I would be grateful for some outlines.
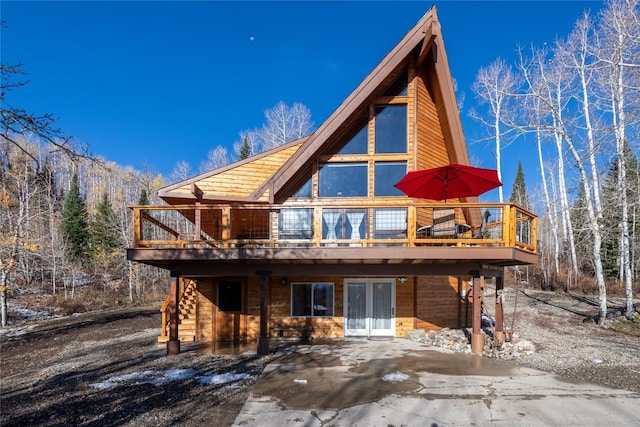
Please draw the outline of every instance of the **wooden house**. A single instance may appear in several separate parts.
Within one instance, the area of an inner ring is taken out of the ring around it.
[[[469,165],[469,161],[440,26],[433,6],[311,136],[161,189],[158,194],[168,205],[158,206],[133,206],[135,231],[132,247],[127,250],[128,259],[169,270],[169,295],[163,309],[162,339],[166,339],[169,354],[179,351],[181,339],[201,341],[223,340],[256,341],[260,353],[268,352],[271,338],[293,334],[308,338],[402,336],[416,328],[433,329],[473,325],[472,351],[481,351],[484,340],[480,327],[482,292],[470,292],[469,288],[482,289],[487,276],[496,281],[498,291],[502,288],[504,267],[537,263],[536,215],[513,203],[479,203],[475,197],[441,201],[410,198],[393,186],[406,172],[456,163]],[[454,227],[437,233],[437,220],[445,208]],[[502,334],[500,297],[496,298],[496,337]],[[477,232],[485,212],[491,213],[480,237]]]

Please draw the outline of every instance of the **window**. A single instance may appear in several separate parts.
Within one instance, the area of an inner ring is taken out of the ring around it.
[[[291,317],[330,317],[334,315],[334,283],[292,283],[291,288]]]
[[[368,123],[337,153],[340,154],[366,154],[368,151]]]
[[[320,165],[319,176],[319,197],[367,197],[367,187],[368,165],[364,162],[356,163],[327,163]]]
[[[375,151],[377,154],[386,153],[407,153],[407,106],[403,104],[393,105],[380,106],[376,108],[375,127]]]
[[[220,311],[229,312],[242,312],[242,283],[238,281],[219,281],[218,286],[218,307]]]
[[[367,218],[367,209],[323,209],[322,213],[323,223],[323,234],[322,238],[327,240],[342,239],[360,240],[365,238],[368,223]],[[360,245],[360,243],[352,243],[351,245]],[[333,245],[329,242],[328,246]]]
[[[379,239],[392,239],[405,238],[406,236],[407,222],[407,209],[403,208],[383,208],[374,210],[374,238]]]
[[[407,96],[408,92],[407,88],[408,82],[407,70],[405,68],[396,79],[383,91],[382,96],[393,96],[391,97],[400,96]]]
[[[299,189],[293,196],[293,198],[308,198],[312,196],[312,180],[310,177],[307,182],[301,187]]]
[[[393,185],[406,176],[407,170],[406,162],[375,162],[375,187],[374,192],[375,196],[404,196],[405,194]]]
[[[279,221],[279,239],[311,239],[313,235],[313,210],[308,208],[302,209],[285,208],[280,210]]]

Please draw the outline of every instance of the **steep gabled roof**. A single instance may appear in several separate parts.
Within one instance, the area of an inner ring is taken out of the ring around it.
[[[433,6],[388,54],[334,112],[309,138],[301,149],[292,156],[270,179],[266,185],[269,189],[271,202],[278,200],[278,194],[301,169],[305,168],[320,151],[327,140],[339,129],[343,122],[351,119],[363,109],[368,107],[368,102],[374,93],[396,68],[404,63],[411,55],[415,55],[418,66],[432,54],[435,65],[435,75],[443,102],[445,119],[449,125],[449,134],[444,137],[450,140],[453,151],[452,156],[456,162],[465,164],[469,162],[451,76],[435,6]]]
[[[307,137],[264,153],[161,189],[158,195],[170,204],[184,204],[200,200],[206,202],[227,201],[270,203],[286,199],[293,188],[303,184],[310,177],[312,161],[322,152],[328,140],[344,129],[344,125],[354,122],[368,110],[371,99],[382,90],[380,85],[389,83],[389,78],[411,58],[418,66],[429,63],[435,71],[435,90],[440,92],[436,95],[441,101],[441,122],[451,161],[464,164],[469,162],[451,76],[435,6],[433,6],[386,56],[314,133]]]

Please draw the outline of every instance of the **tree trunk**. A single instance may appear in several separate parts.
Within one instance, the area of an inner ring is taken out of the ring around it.
[[[4,269],[0,271],[0,323],[2,327],[7,327],[7,313],[8,309],[7,304],[7,273]]]

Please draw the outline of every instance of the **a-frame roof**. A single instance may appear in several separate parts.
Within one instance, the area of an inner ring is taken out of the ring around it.
[[[294,180],[300,181],[301,171],[310,171],[311,162],[322,150],[326,142],[347,122],[351,121],[368,108],[372,97],[395,70],[411,57],[419,67],[423,62],[433,61],[438,94],[442,101],[443,119],[448,124],[445,139],[449,141],[450,156],[455,162],[465,164],[469,162],[451,76],[435,6],[433,6],[326,120],[308,138],[294,142],[215,171],[200,175],[160,190],[158,195],[171,204],[186,203],[190,200],[216,201],[272,202],[285,199],[283,195]],[[246,183],[244,187],[237,187],[238,182]],[[244,179],[247,172],[252,179]],[[227,179],[235,183],[229,187]]]

